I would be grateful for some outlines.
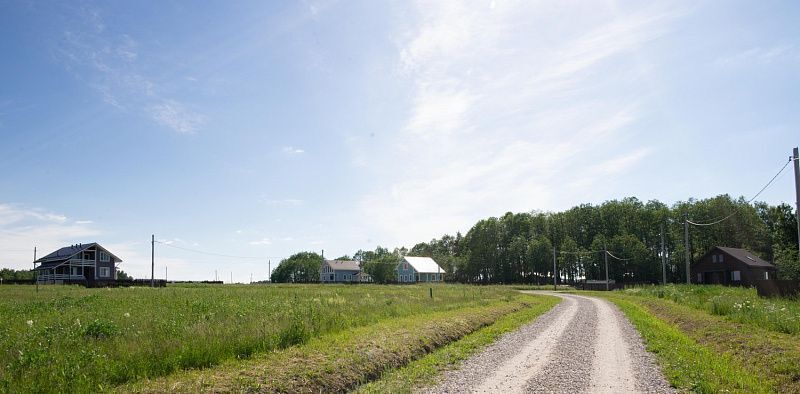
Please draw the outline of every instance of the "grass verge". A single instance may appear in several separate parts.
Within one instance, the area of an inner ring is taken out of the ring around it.
[[[594,293],[599,296],[606,298],[618,305],[639,331],[645,340],[648,350],[656,354],[664,372],[671,384],[681,390],[697,392],[767,392],[800,393],[800,346],[793,336],[776,332],[754,325],[738,323],[691,307],[660,299],[653,299],[614,293]]]
[[[388,370],[402,366],[442,346],[490,324],[506,315],[552,301],[542,297],[521,296],[510,301],[492,303],[488,305],[389,320],[372,325],[316,338],[303,345],[258,356],[249,360],[228,362],[215,368],[182,372],[163,378],[119,387],[119,391],[150,392],[245,391],[268,392],[344,392],[376,378]]]
[[[437,377],[441,372],[455,368],[472,355],[480,351],[506,333],[515,330],[523,325],[532,321],[553,307],[560,302],[560,298],[549,296],[541,296],[541,301],[528,308],[506,315],[493,324],[478,330],[429,354],[402,367],[384,374],[380,379],[357,388],[356,393],[409,393],[413,388],[425,386]]]

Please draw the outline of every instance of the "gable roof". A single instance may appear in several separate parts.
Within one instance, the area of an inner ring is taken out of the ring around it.
[[[350,260],[325,260],[325,263],[329,265],[333,271],[343,270],[356,271],[360,271],[360,267],[358,261]]]
[[[717,246],[715,248],[720,250],[738,260],[751,267],[760,267],[775,268],[774,265],[760,258],[751,252],[745,249],[734,248]]]
[[[405,256],[401,262],[405,261],[413,267],[416,272],[420,273],[446,273],[433,259],[429,257],[425,257]]]
[[[113,262],[121,262],[122,260],[95,242],[91,243],[85,244],[76,244],[61,248],[35,261],[35,262],[44,264],[64,261],[70,259],[71,257],[92,247],[96,247],[109,254]]]

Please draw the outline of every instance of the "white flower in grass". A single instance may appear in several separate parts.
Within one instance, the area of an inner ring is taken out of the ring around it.
[[[29,327],[32,327],[34,322],[32,321],[34,320],[27,320],[27,322],[26,322]]]
[[[128,318],[130,317],[130,313],[126,312],[125,314],[124,312],[124,317]]]

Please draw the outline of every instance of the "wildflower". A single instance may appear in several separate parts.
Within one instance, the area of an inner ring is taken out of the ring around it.
[[[31,327],[32,327],[34,322],[32,321],[34,320],[28,320],[27,323],[28,326]]]
[[[124,317],[128,318],[130,317],[130,313],[126,312],[125,314],[124,312]]]
[[[81,323],[79,319],[77,319],[76,318],[75,323],[78,327],[81,327]]]

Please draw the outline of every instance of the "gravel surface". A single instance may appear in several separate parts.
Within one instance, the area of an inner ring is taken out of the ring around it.
[[[459,369],[445,373],[438,385],[423,390],[428,393],[512,393],[535,392],[559,393],[563,392],[608,393],[670,393],[674,392],[662,375],[652,354],[646,352],[640,336],[624,315],[610,302],[592,297],[546,292],[564,299],[561,303],[532,323],[502,337],[496,342],[464,362]]]

